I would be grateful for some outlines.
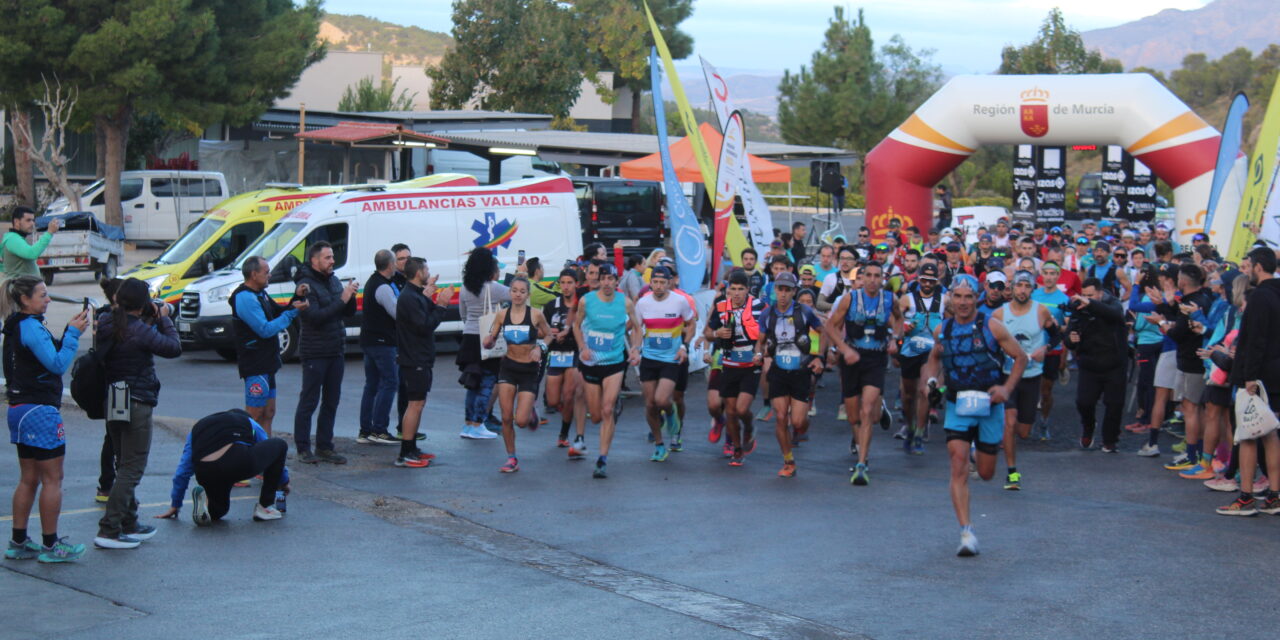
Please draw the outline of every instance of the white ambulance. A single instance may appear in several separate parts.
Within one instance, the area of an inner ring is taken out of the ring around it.
[[[514,272],[520,250],[546,264],[546,278],[554,278],[565,261],[577,258],[582,253],[582,234],[572,182],[563,176],[521,180],[496,186],[441,188],[417,191],[355,191],[322,196],[297,207],[243,253],[232,266],[189,284],[180,301],[177,326],[185,351],[213,348],[229,358],[234,354],[229,296],[242,281],[240,266],[248,256],[264,256],[272,269],[268,293],[283,303],[294,291],[293,277],[311,243],[326,241],[334,247],[336,276],[341,280],[355,279],[362,285],[373,272],[374,253],[400,243],[409,245],[412,255],[426,259],[431,275],[439,274],[438,286],[461,285],[461,272],[470,251],[480,246],[492,250],[506,272]],[[460,333],[456,295],[439,333]],[[296,353],[297,323],[282,338],[282,353],[288,358]],[[349,341],[359,336],[360,314],[346,320]],[[357,297],[363,305],[363,291]]]

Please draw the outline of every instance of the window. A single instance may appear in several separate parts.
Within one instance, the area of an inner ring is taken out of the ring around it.
[[[200,179],[184,178],[179,180],[177,189],[178,195],[186,197],[207,198],[222,197],[221,184],[217,180],[209,179]]]
[[[293,253],[301,261],[305,261],[306,251],[314,244],[321,241],[327,241],[332,247],[334,254],[334,270],[344,266],[347,258],[348,240],[348,226],[344,223],[337,223],[318,227],[312,231]]]
[[[121,202],[127,202],[135,199],[141,196],[143,187],[143,179],[126,179],[121,181]],[[90,203],[90,206],[100,206],[105,204],[105,189],[94,197]],[[90,188],[86,189],[86,193],[92,190],[93,184]]]
[[[155,264],[177,264],[187,259],[198,249],[205,244],[208,239],[221,232],[224,221],[209,218],[205,218],[194,225],[155,260]]]
[[[175,197],[177,188],[176,181],[168,178],[151,178],[151,192],[154,197]]]
[[[211,271],[207,267],[211,264],[214,271],[230,265],[251,244],[262,235],[264,224],[260,221],[252,221],[239,224],[224,232],[216,239],[193,265],[185,277],[195,277],[206,274]],[[212,221],[206,218],[202,223]]]

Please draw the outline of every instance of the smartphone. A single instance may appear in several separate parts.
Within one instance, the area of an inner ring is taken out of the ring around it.
[[[88,297],[84,297],[83,300],[83,310],[87,312],[88,311],[90,310],[90,300]]]
[[[524,249],[520,249],[518,252],[518,260],[517,264],[522,266],[525,262],[526,253]]]

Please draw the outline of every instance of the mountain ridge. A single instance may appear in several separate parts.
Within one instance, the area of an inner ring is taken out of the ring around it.
[[[1183,58],[1190,53],[1203,52],[1210,59],[1215,59],[1239,47],[1245,47],[1257,54],[1273,42],[1280,42],[1280,3],[1273,0],[1215,0],[1203,7],[1191,10],[1165,9],[1147,17],[1112,27],[1081,32],[1087,48],[1100,50],[1105,57],[1119,59],[1126,69],[1146,67],[1166,72],[1180,68]]]

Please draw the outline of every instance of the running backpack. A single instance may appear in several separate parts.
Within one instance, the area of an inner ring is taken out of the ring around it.
[[[85,353],[76,358],[72,365],[69,389],[73,399],[89,418],[95,420],[105,419],[108,384],[105,367],[105,354],[100,352],[94,347],[90,347]]]

